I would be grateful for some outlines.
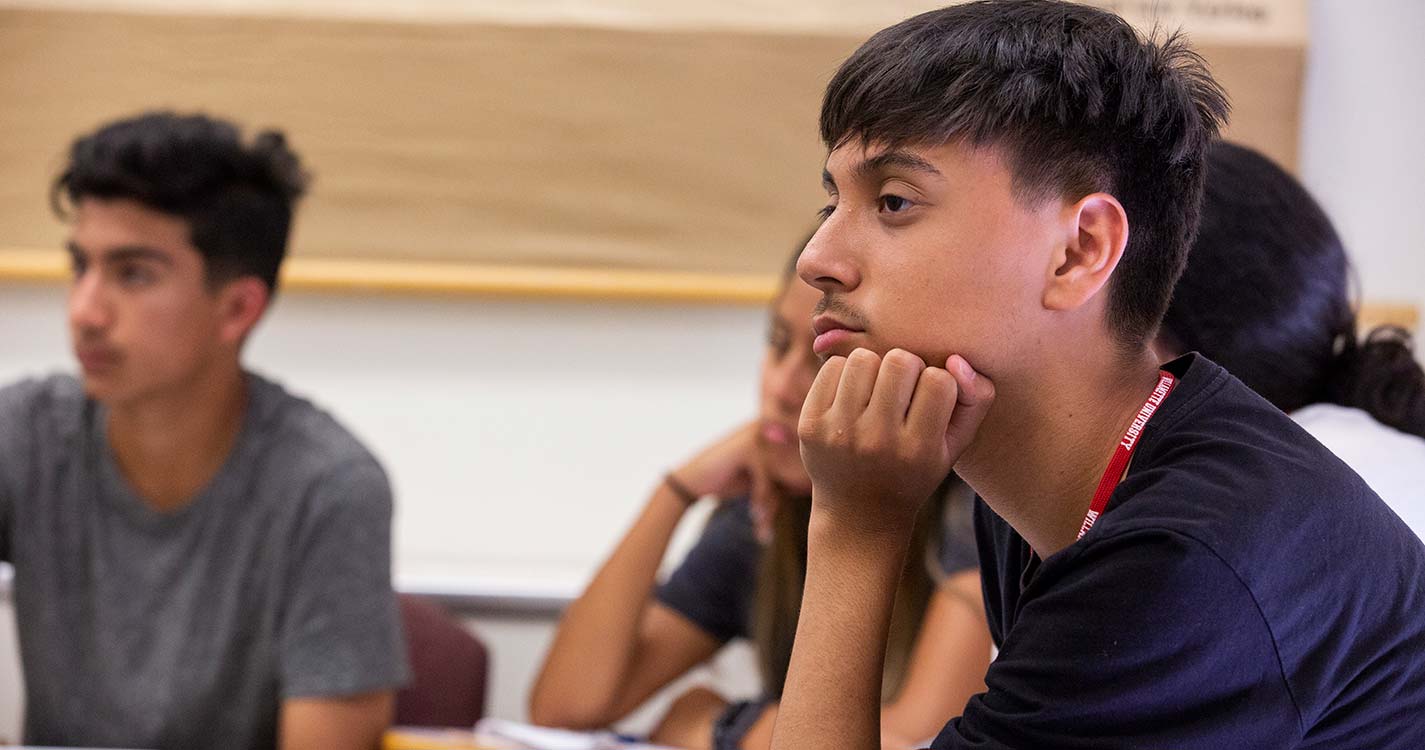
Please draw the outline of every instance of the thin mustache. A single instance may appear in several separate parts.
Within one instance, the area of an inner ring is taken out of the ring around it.
[[[97,349],[111,352],[114,348],[110,342],[101,334],[91,334],[85,331],[78,331],[74,337],[74,343],[76,347],[87,349]]]
[[[825,314],[831,314],[845,324],[863,331],[867,328],[864,317],[855,309],[838,297],[828,293],[824,295],[817,303],[814,309],[813,317]]]

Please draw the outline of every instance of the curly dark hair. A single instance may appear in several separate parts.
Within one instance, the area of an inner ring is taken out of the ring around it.
[[[245,143],[238,127],[231,122],[201,114],[182,115],[159,110],[112,122],[73,141],[67,164],[50,187],[51,208],[63,219],[83,198],[130,199],[152,209],[181,218],[189,224],[192,243],[204,257],[209,283],[250,275],[258,277],[272,290],[276,288],[279,270],[285,254],[295,206],[310,180],[282,132],[266,129]]]

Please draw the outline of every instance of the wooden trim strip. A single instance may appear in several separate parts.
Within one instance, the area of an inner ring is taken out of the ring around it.
[[[1378,303],[1363,303],[1358,313],[1358,325],[1361,330],[1366,331],[1382,325],[1396,325],[1410,331],[1419,331],[1420,310],[1417,306],[1406,303]]]
[[[778,280],[764,275],[619,269],[486,265],[457,263],[327,259],[294,257],[285,262],[282,283],[287,290],[413,295],[456,295],[624,301],[661,301],[706,304],[761,305],[772,299]],[[69,273],[63,254],[56,250],[0,249],[0,281],[57,283],[66,281]],[[1363,303],[1358,314],[1363,330],[1386,324],[1398,325],[1412,331],[1419,329],[1420,309],[1412,304],[1400,302]]]
[[[293,257],[284,264],[282,284],[288,290],[417,295],[465,295],[534,298],[762,305],[774,295],[778,279],[766,275],[617,269],[488,265],[440,262],[410,262]],[[69,272],[64,255],[57,250],[15,249],[0,249],[0,281],[53,283],[67,281]]]

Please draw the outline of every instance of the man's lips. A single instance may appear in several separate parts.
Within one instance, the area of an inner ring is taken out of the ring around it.
[[[120,359],[118,352],[112,349],[87,347],[76,349],[76,356],[82,368],[88,372],[102,371],[111,369],[117,365]]]
[[[812,327],[815,337],[813,344],[813,351],[818,355],[824,355],[849,339],[855,334],[862,333],[862,329],[856,328],[832,316],[826,315],[820,315],[813,319]]]

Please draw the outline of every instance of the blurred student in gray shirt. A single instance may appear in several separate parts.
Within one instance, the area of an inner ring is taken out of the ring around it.
[[[82,374],[26,381],[0,389],[0,558],[15,565],[15,603],[26,688],[25,740],[28,744],[184,748],[375,748],[393,713],[393,690],[408,677],[398,611],[390,580],[390,490],[385,474],[370,453],[329,415],[240,366],[240,350],[270,304],[305,174],[279,132],[263,132],[247,142],[233,124],[208,117],[150,113],[108,125],[76,141],[51,193],[55,209],[72,224],[67,247],[73,266],[68,312],[72,343]]]

